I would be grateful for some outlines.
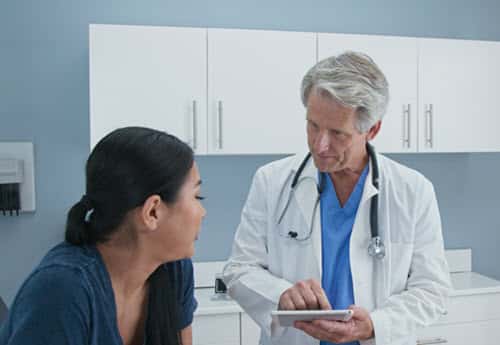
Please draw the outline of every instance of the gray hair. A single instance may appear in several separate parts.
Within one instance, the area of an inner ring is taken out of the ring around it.
[[[308,71],[302,80],[301,91],[302,102],[307,108],[307,102],[311,91],[318,92],[322,95],[328,95],[338,101],[345,106],[355,109],[358,116],[356,126],[361,133],[365,133],[378,121],[382,119],[386,111],[389,97],[388,83],[383,73],[370,57],[362,53],[348,51],[340,55],[327,58],[319,62]]]

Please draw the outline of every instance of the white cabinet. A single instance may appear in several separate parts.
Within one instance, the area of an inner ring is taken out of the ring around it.
[[[379,152],[417,152],[417,43],[415,39],[411,38],[380,36],[333,34],[320,33],[318,37],[318,54],[320,60],[333,55],[337,55],[348,50],[362,52],[370,56],[383,72],[388,80],[390,97],[387,111],[382,123],[382,127],[380,132],[373,142]]]
[[[318,34],[318,50],[320,59],[349,50],[361,51],[372,57],[387,77],[389,84],[390,98],[388,111],[382,123],[382,130],[374,142],[380,152],[479,152],[500,150],[500,137],[497,133],[500,123],[500,116],[496,100],[500,84],[500,43],[444,39],[422,39],[398,37],[363,35]]]
[[[195,315],[192,325],[193,337],[193,345],[240,345],[240,313],[227,313],[225,314],[217,314]]]
[[[500,136],[496,134],[500,124],[500,116],[496,101],[500,83],[500,42],[490,42],[438,39],[425,39],[382,36],[332,34],[272,31],[107,25],[91,25],[89,34],[90,110],[91,147],[107,133],[115,128],[133,125],[153,127],[172,133],[190,144],[197,154],[247,154],[294,153],[306,150],[305,110],[300,100],[300,84],[304,73],[319,59],[351,49],[364,52],[371,56],[388,78],[390,95],[389,107],[380,133],[374,142],[380,152],[473,152],[500,151]]]
[[[500,85],[500,42],[490,42],[438,39],[419,39],[419,106],[422,117],[420,123],[419,140],[421,144],[419,150],[425,152],[463,152],[500,151],[500,137],[497,132],[500,127],[500,109],[497,102]]]
[[[190,143],[197,152],[206,152],[206,29],[166,27],[101,25],[91,25],[89,31],[90,111],[90,124],[91,148],[108,132],[119,127],[134,125],[152,127],[169,132]]]
[[[208,148],[211,153],[239,154],[292,153],[303,151],[307,148],[305,125],[305,110],[300,99],[300,86],[303,75],[316,61],[316,42],[314,33],[243,30],[208,29],[208,123],[209,139]]]
[[[432,344],[465,345],[473,344],[478,345],[488,345],[497,344],[500,337],[500,283],[496,281],[472,272],[452,274],[452,280],[456,289],[450,298],[447,315],[444,315],[437,323],[418,332],[418,340],[417,344]],[[461,292],[458,288],[461,286],[467,285],[463,291],[468,290],[471,292]],[[473,284],[463,284],[467,279]]]
[[[103,25],[90,25],[90,126],[92,147],[108,132],[119,127],[134,125],[153,127],[174,134],[190,144],[198,154],[242,154],[293,153],[304,150],[307,146],[305,134],[305,110],[300,101],[300,84],[303,74],[316,62],[316,42],[314,33],[212,29],[208,29],[208,44],[206,29],[187,28]]]
[[[477,345],[490,345],[497,344],[500,337],[500,320],[491,320],[489,321],[484,321],[471,323],[451,324],[430,327],[422,331],[417,342],[417,345],[445,344],[448,345],[468,345],[472,344]]]
[[[192,325],[193,333],[193,345],[258,345],[260,337],[260,328],[245,312],[233,312],[231,313],[214,313],[199,315],[195,315]]]
[[[260,337],[260,328],[257,323],[250,318],[247,313],[241,313],[241,345],[258,345]]]

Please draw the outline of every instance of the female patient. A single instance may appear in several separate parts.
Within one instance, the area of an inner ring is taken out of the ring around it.
[[[0,345],[29,344],[71,344],[150,345],[191,344],[191,321],[197,304],[193,295],[193,271],[190,259],[205,211],[200,202],[200,176],[191,149],[175,137],[159,131],[145,128],[131,127],[116,130],[101,140],[95,147],[86,164],[86,194],[69,210],[66,228],[65,242],[52,249],[23,284],[14,301],[8,319],[0,330]]]

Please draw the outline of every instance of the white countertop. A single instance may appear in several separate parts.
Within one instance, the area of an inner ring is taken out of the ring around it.
[[[457,296],[479,294],[496,293],[500,293],[500,281],[490,278],[474,272],[462,272],[458,273],[452,273],[451,276],[452,284],[454,288],[450,296]]]
[[[451,276],[452,283],[454,288],[450,296],[459,296],[490,293],[500,293],[500,281],[495,280],[474,272],[462,272],[460,273],[452,273]],[[219,296],[215,296],[213,288],[197,288],[195,291],[195,296],[198,302],[198,307],[194,315],[205,315],[216,314],[237,313],[242,312],[242,309],[236,302],[225,295]]]
[[[198,303],[198,307],[194,315],[224,314],[229,313],[238,313],[243,311],[241,307],[233,300],[227,295],[223,294],[215,295],[214,288],[195,288],[195,296]]]

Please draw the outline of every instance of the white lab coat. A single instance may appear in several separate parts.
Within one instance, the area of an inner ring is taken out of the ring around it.
[[[377,155],[380,175],[380,190],[373,187],[370,168],[364,187],[360,203],[353,227],[350,244],[350,258],[355,304],[368,310],[374,325],[375,338],[360,343],[363,345],[374,344],[379,345],[416,344],[416,328],[431,324],[446,311],[446,301],[451,286],[448,268],[445,258],[438,206],[432,184],[422,175],[381,155]],[[270,312],[276,309],[281,294],[295,282],[312,278],[321,282],[321,232],[320,207],[313,211],[318,194],[316,189],[317,171],[311,158],[306,165],[286,213],[278,226],[278,220],[289,197],[292,178],[306,154],[289,157],[263,166],[256,173],[241,218],[241,222],[236,233],[231,255],[223,273],[230,294],[262,328],[260,344],[291,345],[318,345],[319,341],[292,327],[282,328],[271,322]],[[367,248],[371,239],[369,221],[370,200],[377,192],[379,199],[379,232],[386,247],[386,257],[381,261],[368,256]],[[286,236],[289,231],[296,231],[301,236],[310,229],[312,220],[312,233],[307,241],[297,241]]]

